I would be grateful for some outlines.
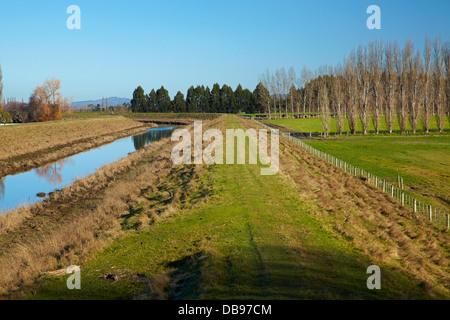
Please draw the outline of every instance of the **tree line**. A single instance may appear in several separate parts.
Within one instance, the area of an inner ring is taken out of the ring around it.
[[[346,118],[352,135],[356,132],[358,120],[361,124],[363,133],[367,134],[371,121],[377,134],[381,130],[381,121],[385,121],[388,132],[391,133],[397,120],[402,133],[406,132],[409,123],[414,134],[421,122],[424,132],[429,132],[431,117],[436,117],[437,125],[440,132],[444,131],[445,117],[450,121],[450,86],[449,77],[450,55],[450,43],[437,38],[433,40],[427,37],[423,51],[415,50],[413,42],[407,41],[402,49],[397,42],[374,41],[366,45],[359,45],[357,49],[352,50],[349,56],[335,66],[321,66],[314,74],[305,67],[302,71],[300,78],[296,80],[295,71],[291,68],[288,73],[281,69],[272,74],[268,71],[260,77],[262,83],[271,92],[266,102],[266,111],[270,118],[304,117],[321,117],[325,134],[330,132],[330,119],[335,118],[338,131],[342,135]]]
[[[23,101],[19,102],[14,99],[7,99],[6,104],[2,96],[2,83],[1,68],[0,71],[0,121],[5,123],[10,122],[18,123],[35,122],[41,122],[57,120],[61,120],[63,111],[67,111],[70,110],[68,99],[62,97],[60,92],[61,84],[60,80],[55,78],[47,79],[42,85],[35,88],[27,103]]]
[[[147,95],[144,90],[140,85],[134,90],[130,108],[132,112],[148,112],[165,113],[169,112],[180,113],[184,112],[193,113],[238,113],[242,112],[250,114],[257,113],[263,113],[265,110],[265,101],[269,93],[262,83],[259,83],[253,92],[248,89],[245,89],[239,84],[235,90],[226,84],[221,87],[216,82],[211,89],[208,86],[200,85],[196,87],[192,86],[187,90],[186,98],[182,92],[178,91],[172,100],[164,86],[157,90],[152,89]]]

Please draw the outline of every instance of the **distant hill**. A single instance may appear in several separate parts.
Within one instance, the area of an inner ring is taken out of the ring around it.
[[[113,97],[109,97],[107,98],[108,102],[108,106],[120,106],[124,104],[125,103],[130,103],[131,99],[125,98]],[[79,101],[71,103],[71,107],[76,107],[87,106],[91,104],[95,106],[98,105],[96,104],[102,105],[102,99],[98,99],[98,100]]]

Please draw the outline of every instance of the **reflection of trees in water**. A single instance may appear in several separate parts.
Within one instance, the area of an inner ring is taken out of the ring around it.
[[[62,183],[62,179],[63,179],[61,172],[65,164],[68,163],[69,159],[62,159],[62,160],[50,165],[38,168],[36,170],[37,175],[41,178],[43,178],[50,184],[58,185],[58,184]]]
[[[156,141],[165,138],[170,137],[173,131],[173,129],[169,130],[154,130],[148,131],[141,135],[135,136],[133,138],[134,146],[136,150],[142,149],[144,147],[154,141]]]
[[[3,200],[4,198],[5,187],[4,183],[3,178],[0,177],[0,200]]]

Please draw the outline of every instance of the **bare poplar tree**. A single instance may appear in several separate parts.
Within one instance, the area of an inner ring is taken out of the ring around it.
[[[433,49],[433,84],[434,102],[436,118],[438,128],[439,132],[443,132],[444,127],[445,109],[445,88],[444,69],[443,48],[441,39],[436,37],[434,42]]]
[[[347,115],[350,132],[355,135],[357,128],[357,108],[359,100],[358,97],[358,82],[356,64],[356,58],[355,53],[356,52],[352,51],[349,57],[345,61],[344,67],[344,71],[345,85],[347,89]]]
[[[382,115],[383,103],[383,89],[382,76],[383,46],[382,42],[375,41],[369,44],[369,68],[371,85],[372,99],[372,121],[377,135],[380,130],[380,120]]]
[[[277,103],[278,95],[277,88],[277,84],[275,75],[272,75],[271,78],[271,86],[272,96],[274,111],[273,110],[276,119],[277,117]]]
[[[408,40],[405,45],[404,49],[402,50],[401,59],[397,64],[397,71],[399,82],[399,93],[398,114],[398,118],[400,129],[402,134],[406,132],[408,119],[408,114],[410,101],[410,97],[409,93],[410,89],[411,60],[414,52],[412,41]]]
[[[369,123],[368,119],[369,113],[369,99],[370,79],[368,57],[367,48],[360,45],[357,51],[357,73],[359,90],[359,115],[364,135],[368,133],[368,129]]]
[[[443,45],[443,50],[444,70],[444,80],[445,78],[444,84],[446,88],[446,108],[447,118],[450,124],[450,80],[449,76],[450,66],[450,42],[446,41]]]
[[[322,124],[325,135],[326,137],[329,133],[330,128],[329,109],[329,98],[327,85],[325,80],[320,84],[319,95],[319,103],[321,116]]]
[[[392,133],[395,120],[395,116],[397,107],[397,98],[398,78],[396,72],[396,68],[397,62],[399,58],[399,48],[397,42],[389,42],[386,46],[384,52],[385,57],[384,62],[385,91],[386,100],[385,107],[385,120],[387,129],[389,133]]]
[[[294,107],[295,106],[297,106],[297,99],[298,101],[297,94],[297,90],[295,86],[295,85],[292,84],[289,90],[289,99],[290,101],[292,118],[295,118]]]
[[[336,120],[337,129],[340,135],[343,133],[344,125],[343,109],[345,97],[344,84],[344,74],[342,65],[338,64],[334,71],[334,76],[331,84],[332,86],[332,99],[334,102],[334,113]]]
[[[308,85],[311,79],[311,73],[305,66],[302,70],[302,74],[301,79],[302,85],[304,89],[303,92],[303,118],[306,118],[306,105],[309,98],[310,93],[309,92],[309,85]]]
[[[284,103],[285,105],[285,114],[286,120],[288,117],[288,109],[287,96],[290,85],[289,83],[289,79],[284,68],[284,67],[280,69],[281,87],[280,101]],[[280,105],[280,119],[281,117],[281,103]]]
[[[432,101],[431,97],[432,85],[432,79],[430,62],[431,60],[431,41],[427,36],[425,40],[424,55],[424,68],[423,73],[424,73],[423,102],[423,107],[422,124],[424,132],[428,134],[430,127],[430,120],[432,113]]]
[[[417,128],[422,112],[423,82],[424,84],[424,68],[420,53],[421,52],[417,52],[415,56],[410,63],[410,81],[409,79],[410,87],[410,100],[409,107],[410,105],[409,114],[409,118],[413,133],[416,133]]]
[[[279,119],[283,118],[282,117],[281,103],[282,89],[282,82],[281,73],[278,69],[275,73],[275,85],[276,95],[277,107]]]
[[[270,96],[274,93],[271,76],[269,70],[267,69],[264,75],[260,79],[264,86],[269,92],[269,95],[266,97],[264,97],[267,103],[267,107],[269,115],[269,119],[271,119],[271,112],[270,103],[271,105]]]
[[[291,67],[288,72],[288,85],[289,94],[291,105],[291,110],[292,118],[294,118],[294,100],[296,96],[296,90],[295,85],[296,79],[296,75],[295,71],[293,67]]]

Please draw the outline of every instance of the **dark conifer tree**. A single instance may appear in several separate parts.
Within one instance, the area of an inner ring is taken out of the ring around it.
[[[186,112],[186,103],[184,97],[184,96],[179,90],[177,94],[176,94],[172,103],[173,107],[172,108],[173,112],[182,113],[182,112]]]
[[[143,88],[139,85],[135,90],[133,94],[133,98],[131,101],[131,108],[132,112],[146,112],[147,107],[146,106],[146,99]]]
[[[161,88],[156,91],[156,98],[159,111],[160,112],[172,112],[172,107],[171,100],[169,94],[169,92],[162,86]]]

